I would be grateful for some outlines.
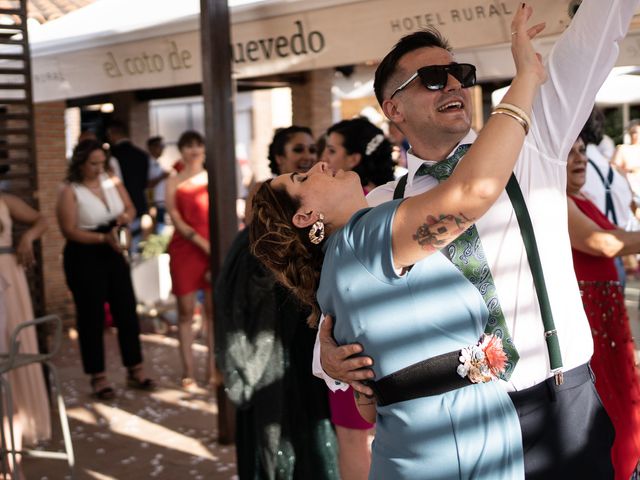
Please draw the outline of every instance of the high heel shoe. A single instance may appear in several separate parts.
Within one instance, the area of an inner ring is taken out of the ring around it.
[[[99,376],[93,376],[90,380],[90,384],[92,388],[92,396],[100,400],[105,401],[114,399],[116,395],[115,390],[107,383],[106,376],[101,375]]]
[[[140,367],[136,367],[128,369],[127,382],[128,387],[144,391],[152,391],[156,389],[156,384],[154,380],[148,377],[144,378],[140,378],[137,374],[141,372],[142,368]]]
[[[190,377],[183,377],[181,380],[181,385],[182,389],[188,392],[192,392],[198,389],[198,386],[194,378]]]

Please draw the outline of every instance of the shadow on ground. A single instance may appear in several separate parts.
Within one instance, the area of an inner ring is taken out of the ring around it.
[[[188,393],[179,388],[180,368],[176,339],[148,332],[142,336],[146,369],[159,385],[153,394],[130,389],[125,386],[125,370],[121,365],[115,332],[108,329],[105,333],[105,346],[107,354],[107,372],[117,391],[117,399],[107,402],[100,402],[91,397],[88,379],[82,371],[77,342],[67,337],[55,362],[61,379],[64,397],[66,402],[76,458],[75,479],[121,480],[162,479],[226,480],[236,478],[235,448],[217,444],[217,406],[213,390],[200,387]],[[23,463],[24,476],[30,480],[60,480],[71,477],[64,461],[24,458]],[[204,380],[206,347],[196,344],[194,348],[199,380]],[[62,448],[61,435],[55,412],[53,440],[41,446],[46,449]]]

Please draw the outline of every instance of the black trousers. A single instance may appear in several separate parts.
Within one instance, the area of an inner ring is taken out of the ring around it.
[[[105,321],[104,303],[108,302],[118,334],[118,340],[123,366],[132,367],[142,362],[141,346],[139,336],[139,321],[136,311],[136,302],[128,264],[123,255],[116,253],[108,244],[90,245],[68,241],[64,250],[64,268],[67,284],[73,295],[76,308],[76,317],[82,361],[85,373],[90,374],[105,372],[103,333]]]
[[[611,449],[615,435],[613,426],[603,407],[594,385],[594,377],[588,363],[564,373],[564,384],[559,386],[551,379],[527,389],[509,394],[517,410],[522,430],[526,479],[571,479],[575,478],[600,480],[613,479],[614,475],[611,459]]]

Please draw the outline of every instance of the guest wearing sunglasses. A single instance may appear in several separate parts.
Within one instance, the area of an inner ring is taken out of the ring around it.
[[[518,411],[523,440],[526,478],[613,478],[610,453],[614,429],[594,389],[589,362],[593,352],[593,341],[574,274],[568,233],[565,186],[567,154],[591,110],[594,97],[612,67],[634,11],[638,8],[639,0],[584,0],[570,25],[557,42],[545,63],[550,76],[533,105],[531,129],[514,169],[514,200],[519,189],[526,209],[519,209],[521,219],[528,210],[532,226],[521,229],[509,196],[504,192],[477,225],[442,251],[482,293],[491,313],[488,331],[501,336],[510,359],[502,383]],[[455,63],[449,44],[435,31],[422,31],[403,37],[377,67],[374,90],[385,115],[404,133],[412,147],[408,154],[408,176],[370,192],[368,204],[377,205],[396,197],[415,195],[433,188],[447,177],[441,174],[448,161],[464,155],[467,146],[477,139],[471,129],[471,98],[469,89],[474,83],[473,68]],[[372,360],[358,343],[337,347],[331,335],[332,321],[324,321],[319,334],[321,365],[332,378],[326,382],[331,389],[339,388],[334,378],[349,382],[363,394],[410,393],[412,388],[399,381],[392,389],[384,389],[385,380],[375,377],[375,383],[363,385],[363,381],[373,382]],[[530,240],[534,231],[541,268],[531,268],[523,238]],[[546,294],[536,295],[534,273],[546,283]],[[499,105],[504,115],[518,113]],[[439,319],[426,316],[423,320],[429,324]],[[323,370],[317,361],[313,371]]]
[[[437,91],[445,89],[447,85],[449,75],[453,76],[460,84],[461,88],[473,87],[476,83],[476,68],[474,65],[465,63],[460,64],[456,63],[452,63],[447,65],[433,65],[420,68],[404,82],[394,90],[390,97],[390,99],[410,85],[418,77],[420,82],[427,90]]]

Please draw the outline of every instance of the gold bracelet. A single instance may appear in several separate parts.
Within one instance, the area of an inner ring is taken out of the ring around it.
[[[502,109],[510,111],[519,116],[522,117],[529,126],[531,125],[531,120],[528,114],[522,109],[514,104],[504,102],[498,104],[494,109]]]
[[[526,120],[521,117],[518,115],[510,111],[502,109],[494,109],[496,110],[492,111],[491,116],[498,114],[503,114],[508,116],[516,120],[523,128],[526,136],[527,133],[528,134],[529,129],[529,125],[527,124]]]

